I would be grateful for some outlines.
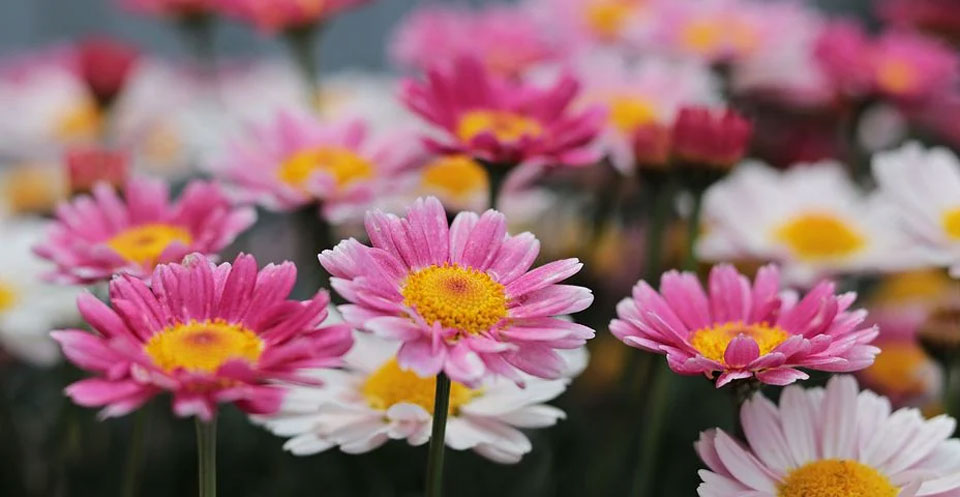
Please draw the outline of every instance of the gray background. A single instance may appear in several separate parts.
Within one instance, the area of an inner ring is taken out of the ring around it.
[[[119,0],[0,0],[0,56],[58,41],[64,41],[89,34],[106,33],[131,41],[145,49],[168,55],[182,55],[185,50],[172,27],[153,18],[136,14],[118,7]],[[505,0],[374,0],[366,7],[338,18],[325,35],[321,55],[324,67],[333,69],[348,66],[363,68],[382,68],[387,64],[383,48],[396,22],[408,11],[418,4],[437,3],[482,4]],[[219,53],[232,54],[275,52],[281,49],[278,42],[232,22],[223,22],[217,30],[217,48]],[[820,4],[832,11],[841,12],[863,11],[870,0],[818,0]]]

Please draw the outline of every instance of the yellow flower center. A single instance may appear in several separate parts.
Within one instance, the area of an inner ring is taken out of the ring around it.
[[[540,123],[515,112],[491,110],[474,110],[466,113],[459,121],[457,132],[458,137],[465,141],[469,141],[481,134],[489,132],[498,140],[502,142],[513,142],[525,137],[538,137],[544,132]]]
[[[94,140],[100,133],[103,123],[103,117],[94,102],[88,99],[84,99],[68,109],[60,115],[55,125],[55,134],[58,140],[66,142]]]
[[[0,280],[0,313],[4,312],[12,308],[16,305],[18,299],[18,295],[15,287]]]
[[[466,197],[474,193],[486,191],[488,187],[488,180],[486,172],[481,165],[469,157],[461,155],[438,158],[425,166],[422,178],[422,185],[429,190],[437,190],[458,198]]]
[[[883,305],[913,303],[929,303],[938,299],[953,286],[954,282],[943,270],[917,270],[898,274],[885,278],[878,286],[871,299],[874,303]]]
[[[256,363],[264,349],[264,343],[254,332],[238,324],[227,323],[220,320],[195,321],[166,328],[153,335],[144,346],[144,350],[157,366],[168,372],[180,369],[199,372],[214,372],[227,361],[238,359]]]
[[[39,164],[22,164],[12,168],[3,175],[2,195],[6,200],[10,210],[14,213],[24,213],[47,212],[52,210],[56,204],[66,196],[64,177],[61,169],[49,167]]]
[[[599,37],[607,40],[616,38],[624,27],[629,17],[636,8],[637,4],[628,0],[594,0],[587,3],[584,18],[590,30]]]
[[[886,477],[875,469],[856,461],[850,460],[827,459],[812,462],[791,471],[779,486],[777,496],[782,497],[896,497],[900,491]]]
[[[656,109],[652,102],[646,99],[642,98],[627,96],[618,96],[611,99],[609,104],[610,112],[610,120],[619,130],[625,133],[631,133],[639,127],[655,121],[657,117]]]
[[[156,265],[158,259],[165,249],[173,243],[178,241],[188,246],[192,241],[192,237],[189,231],[181,227],[162,223],[153,223],[128,228],[118,233],[105,243],[126,260],[149,266]]]
[[[407,277],[401,291],[404,298],[404,304],[414,308],[429,325],[439,321],[444,328],[454,328],[468,333],[477,334],[485,332],[507,316],[507,301],[503,285],[495,281],[487,273],[472,268],[445,264],[441,266],[433,265],[411,273]]]
[[[757,46],[758,36],[754,28],[748,23],[725,17],[705,18],[692,20],[681,29],[681,42],[690,50],[696,53],[704,55],[710,54],[716,51],[729,49],[738,54],[749,53]]]
[[[723,363],[724,359],[724,354],[731,341],[738,336],[743,335],[750,337],[757,343],[761,355],[769,353],[792,335],[777,326],[772,326],[765,323],[745,324],[741,322],[728,322],[713,327],[701,329],[694,332],[689,339],[690,344],[704,357]]]
[[[866,245],[866,241],[862,235],[846,221],[830,213],[818,213],[814,212],[800,215],[788,221],[775,230],[774,237],[788,247],[798,258],[808,260],[819,260],[848,257],[863,249]]]
[[[950,238],[955,240],[960,239],[960,207],[956,207],[943,212],[941,221],[943,229]]]
[[[917,75],[914,66],[907,61],[894,58],[882,61],[877,68],[877,72],[876,76],[878,85],[883,89],[891,93],[901,93],[911,90],[916,83]]]
[[[371,407],[378,410],[386,410],[397,403],[409,403],[419,405],[433,415],[435,401],[436,377],[422,378],[413,372],[401,369],[396,359],[391,359],[369,376],[362,388],[362,393]],[[451,382],[449,405],[448,413],[452,414],[457,412],[461,406],[467,403],[478,393],[458,382]]]
[[[344,188],[355,182],[373,177],[375,172],[373,165],[367,160],[348,148],[339,146],[322,146],[297,152],[284,161],[277,173],[279,179],[292,186],[302,188],[313,173],[318,172],[323,172],[332,176],[338,188]]]
[[[881,346],[882,351],[876,358],[873,364],[862,372],[868,381],[883,387],[885,391],[907,394],[925,392],[927,384],[924,375],[924,367],[930,363],[930,359],[921,347],[913,342],[905,342],[901,343],[886,343]]]

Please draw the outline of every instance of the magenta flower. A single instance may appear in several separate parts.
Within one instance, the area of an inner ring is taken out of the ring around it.
[[[918,100],[949,92],[960,79],[960,60],[952,48],[936,39],[908,32],[891,31],[885,33],[877,39],[874,53],[875,83],[879,91],[892,97],[910,100]]]
[[[866,310],[848,311],[857,296],[852,293],[835,295],[832,282],[820,282],[800,300],[793,292],[779,293],[779,269],[771,265],[760,269],[753,284],[730,265],[719,265],[712,268],[706,292],[694,274],[671,271],[663,275],[659,294],[643,280],[634,287],[633,298],[624,299],[617,306],[618,319],[611,321],[610,331],[627,345],[665,355],[671,370],[681,374],[703,374],[712,379],[718,371],[717,386],[722,386],[734,380],[754,377],[767,384],[785,385],[809,376],[796,367],[833,372],[848,372],[862,369],[872,364],[879,349],[868,344],[879,334],[877,328],[861,326],[866,316]]]
[[[296,279],[296,267],[290,262],[258,268],[255,258],[240,254],[232,264],[215,265],[200,254],[190,254],[182,264],[159,265],[154,272],[151,285],[128,275],[117,276],[110,283],[110,307],[87,293],[78,298],[78,309],[96,333],[70,329],[52,333],[69,360],[79,367],[95,373],[97,377],[81,380],[67,387],[66,392],[79,406],[105,406],[102,417],[121,416],[135,410],[157,394],[169,390],[173,395],[173,411],[180,417],[195,415],[206,421],[215,416],[217,403],[228,402],[251,414],[269,414],[278,410],[284,391],[271,382],[275,380],[311,382],[300,374],[301,369],[339,366],[341,356],[353,345],[349,327],[344,325],[320,326],[327,317],[328,294],[321,290],[311,299],[303,302],[287,299]]]
[[[449,227],[443,206],[436,198],[418,199],[403,218],[377,211],[367,214],[366,226],[373,248],[350,239],[320,254],[320,262],[333,276],[331,284],[350,304],[339,307],[346,321],[360,328],[403,342],[397,357],[400,366],[426,378],[444,371],[452,380],[474,386],[487,375],[501,375],[522,384],[520,371],[548,379],[560,378],[566,365],[554,349],[574,349],[595,335],[592,329],[554,316],[579,312],[592,304],[593,296],[588,288],[556,284],[577,273],[583,265],[575,259],[557,261],[529,270],[539,252],[539,243],[532,234],[507,235],[504,215],[491,209],[481,215],[462,211]]]
[[[191,181],[176,202],[170,203],[168,186],[164,182],[140,177],[130,179],[123,191],[123,198],[107,183],[100,183],[93,188],[92,195],[81,195],[57,208],[55,221],[46,240],[33,249],[38,255],[55,263],[57,268],[49,277],[54,281],[85,284],[107,279],[119,272],[141,277],[148,276],[157,264],[180,261],[191,252],[213,255],[233,241],[237,235],[249,227],[256,219],[256,212],[251,207],[235,207],[224,195],[216,184],[202,181]]]
[[[253,24],[262,31],[270,33],[284,30],[310,27],[325,21],[348,10],[359,7],[371,1],[369,0],[218,0],[218,7],[226,13]]]
[[[440,140],[428,139],[426,143],[439,151],[461,153],[493,163],[515,165],[525,161],[537,161],[555,165],[589,165],[599,160],[601,153],[594,142],[602,127],[605,114],[602,106],[592,106],[575,114],[569,107],[579,90],[579,83],[569,75],[563,75],[551,88],[540,88],[495,77],[476,58],[462,57],[449,64],[438,64],[429,71],[425,82],[406,81],[401,96],[408,107],[444,131],[446,137]]]

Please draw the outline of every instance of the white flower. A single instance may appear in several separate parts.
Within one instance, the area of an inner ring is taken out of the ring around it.
[[[760,163],[746,163],[737,168],[732,174],[709,189],[704,200],[704,233],[698,246],[698,255],[707,260],[758,260],[779,262],[789,283],[802,286],[811,284],[818,278],[839,273],[887,271],[904,269],[916,264],[917,255],[895,223],[890,222],[895,216],[893,205],[877,195],[865,195],[853,184],[840,164],[832,161],[813,164],[799,164],[782,173]]]
[[[875,155],[873,162],[873,171],[880,188],[881,194],[893,201],[898,208],[896,217],[903,229],[909,233],[922,248],[927,261],[937,266],[952,266],[951,273],[960,272],[960,162],[955,154],[946,148],[936,148],[926,149],[918,143],[909,143],[896,150]]]
[[[48,335],[49,331],[61,326],[73,324],[79,319],[75,302],[80,289],[75,287],[57,286],[44,283],[40,276],[50,269],[46,263],[32,253],[32,246],[42,239],[44,232],[44,222],[20,219],[0,221],[0,238],[3,242],[0,246],[0,347],[13,355],[38,365],[50,365],[59,359],[59,348]]]
[[[314,454],[338,446],[346,453],[361,453],[375,449],[389,440],[405,440],[412,445],[424,445],[430,438],[435,384],[435,378],[421,378],[411,371],[401,371],[394,357],[399,344],[361,333],[355,333],[356,343],[346,356],[344,370],[319,370],[311,373],[323,386],[290,386],[281,411],[274,415],[252,418],[277,435],[290,438],[283,447],[296,455]],[[472,450],[499,463],[516,463],[533,448],[530,442],[519,429],[548,427],[565,417],[563,411],[542,403],[557,397],[566,389],[571,377],[579,373],[586,365],[586,350],[578,350],[567,356],[570,377],[552,381],[529,377],[524,389],[502,378],[487,381],[474,390],[454,381],[451,388],[450,411],[446,431],[446,445],[453,450]]]

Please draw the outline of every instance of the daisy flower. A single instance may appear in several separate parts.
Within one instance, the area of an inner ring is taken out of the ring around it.
[[[359,7],[369,2],[369,0],[219,0],[216,7],[222,11],[254,25],[261,30],[268,33],[311,27],[319,23],[326,22],[331,18],[345,11]]]
[[[588,165],[596,162],[600,155],[593,142],[600,130],[604,114],[601,107],[592,107],[579,112],[571,112],[570,105],[579,92],[579,84],[569,75],[562,76],[548,89],[496,78],[477,59],[465,57],[451,63],[436,66],[429,71],[425,82],[407,80],[403,87],[401,97],[409,108],[444,132],[444,137],[439,139],[427,138],[428,145],[439,151],[464,154],[495,164],[516,165],[526,161],[538,161],[552,165]]]
[[[852,272],[905,269],[917,263],[916,251],[895,224],[889,221],[897,216],[890,202],[877,195],[865,196],[853,183],[842,166],[834,162],[799,165],[782,172],[758,163],[745,163],[707,190],[704,202],[705,227],[697,249],[699,257],[714,261],[745,260],[776,261],[782,265],[786,279],[792,284],[807,286],[822,276]]]
[[[592,303],[593,295],[588,288],[556,284],[577,273],[583,266],[575,259],[560,260],[529,270],[539,252],[539,244],[533,234],[507,235],[505,216],[491,209],[480,215],[470,212],[459,213],[449,226],[444,208],[436,198],[418,199],[403,218],[377,211],[367,213],[366,227],[373,246],[368,247],[351,238],[320,254],[320,263],[332,275],[331,284],[350,304],[339,307],[346,321],[354,326],[403,343],[397,355],[398,366],[426,378],[444,371],[452,380],[475,387],[487,376],[500,375],[522,384],[522,372],[542,378],[554,379],[561,376],[565,363],[555,350],[578,348],[595,334],[590,328],[554,317],[582,311]]]
[[[934,359],[928,355],[918,341],[917,332],[927,319],[926,313],[913,311],[908,308],[900,309],[875,308],[871,308],[871,319],[879,326],[880,334],[874,343],[881,351],[872,365],[858,372],[857,377],[865,386],[885,396],[896,406],[910,405],[921,407],[940,398],[943,384],[943,370]]]
[[[918,143],[912,142],[892,151],[876,154],[873,160],[873,173],[880,187],[881,194],[895,202],[898,208],[895,219],[900,220],[900,225],[924,251],[925,259],[936,265],[950,266],[953,273],[960,272],[960,162],[952,151],[945,148],[925,148]]]
[[[567,50],[582,51],[591,51],[599,47],[606,47],[618,45],[637,45],[645,41],[654,23],[657,0],[527,0],[532,12],[540,18],[545,32],[558,34],[556,42],[565,44]]]
[[[482,165],[467,155],[439,155],[428,161],[418,172],[419,185],[415,189],[420,195],[435,196],[449,209],[456,211],[477,211],[487,207],[490,184],[488,176]]]
[[[412,445],[421,445],[430,440],[436,378],[422,378],[413,372],[401,369],[395,356],[400,343],[357,332],[354,348],[344,356],[345,367],[341,370],[318,370],[310,374],[321,386],[292,386],[281,408],[275,415],[254,418],[278,436],[291,437],[284,445],[285,449],[297,455],[310,455],[338,446],[347,454],[372,451],[390,440],[405,440]],[[446,446],[455,450],[471,450],[498,463],[516,463],[533,448],[530,441],[519,429],[550,427],[565,417],[564,411],[544,403],[563,393],[569,383],[586,365],[586,351],[581,347],[566,355],[570,362],[561,379],[549,380],[525,376],[526,387],[522,388],[503,378],[487,378],[475,388],[456,382],[452,384],[445,440]]]
[[[4,241],[0,253],[0,348],[19,358],[37,365],[52,365],[59,357],[58,346],[50,339],[49,331],[55,327],[73,324],[78,317],[74,301],[80,290],[74,287],[47,284],[42,281],[41,275],[49,269],[46,264],[32,253],[31,248],[42,236],[46,224],[37,219],[17,218],[0,221],[0,236]]]
[[[104,182],[94,187],[91,195],[81,195],[57,208],[56,217],[45,240],[33,249],[38,255],[56,264],[57,268],[49,277],[57,282],[86,284],[107,279],[120,272],[142,277],[148,276],[157,264],[179,261],[188,253],[197,252],[212,256],[232,242],[237,235],[252,225],[256,218],[254,209],[247,207],[234,207],[216,184],[200,181],[190,182],[175,202],[170,201],[168,187],[164,182],[145,178],[133,178],[128,181],[121,194]]]
[[[259,269],[253,256],[240,254],[233,262],[216,265],[201,254],[191,254],[180,264],[162,264],[154,270],[150,285],[130,275],[119,275],[110,282],[110,306],[85,293],[76,301],[81,314],[96,332],[76,330],[56,331],[53,335],[70,361],[97,376],[72,383],[65,391],[79,406],[104,406],[103,417],[123,416],[165,390],[173,394],[173,412],[180,417],[195,416],[209,422],[215,415],[218,403],[228,402],[251,414],[269,414],[279,409],[284,391],[274,383],[278,380],[313,381],[298,371],[305,368],[335,367],[353,342],[348,328],[343,325],[320,327],[327,316],[328,294],[321,290],[311,299],[303,302],[287,299],[296,279],[296,267],[288,262]]]
[[[652,38],[673,52],[686,57],[691,57],[708,62],[734,62],[751,55],[761,48],[766,41],[778,33],[771,28],[776,24],[770,22],[770,17],[763,4],[749,0],[674,0],[660,3],[656,13],[659,20]]]
[[[948,416],[939,416],[926,420],[917,409],[903,409],[892,412],[889,401],[869,391],[859,392],[856,381],[852,377],[840,376],[831,379],[825,388],[803,389],[798,386],[785,388],[778,406],[758,394],[741,407],[740,416],[748,445],[744,446],[722,430],[704,431],[694,447],[709,470],[700,470],[702,480],[697,493],[702,497],[751,496],[759,497],[862,496],[878,497],[953,496],[960,494],[960,441],[950,438],[957,422]]]
[[[667,272],[662,276],[659,293],[642,280],[634,287],[632,298],[626,298],[617,305],[617,318],[611,322],[610,331],[627,345],[667,356],[668,364],[673,371],[687,375],[703,374],[710,378],[719,373],[716,382],[718,388],[734,380],[754,378],[766,384],[785,385],[809,376],[797,368],[836,372],[855,371],[871,365],[879,349],[868,344],[878,335],[877,327],[862,326],[867,312],[848,310],[857,296],[853,293],[836,295],[833,282],[821,282],[801,298],[793,292],[780,293],[780,274],[776,266],[770,265],[760,269],[753,284],[730,265],[717,265],[711,270],[706,291],[693,273]]]
[[[960,59],[952,48],[936,39],[914,33],[897,31],[887,31],[876,40],[873,52],[874,75],[876,88],[882,93],[893,97],[913,101],[949,91],[960,79]]]
[[[235,141],[229,151],[214,167],[215,172],[237,188],[241,197],[273,210],[288,211],[319,202],[324,217],[333,220],[341,220],[366,207],[374,196],[390,186],[390,179],[411,166],[420,153],[418,144],[403,132],[369,138],[364,121],[353,120],[324,124],[307,115],[282,112],[271,122],[254,128],[242,139]]]

